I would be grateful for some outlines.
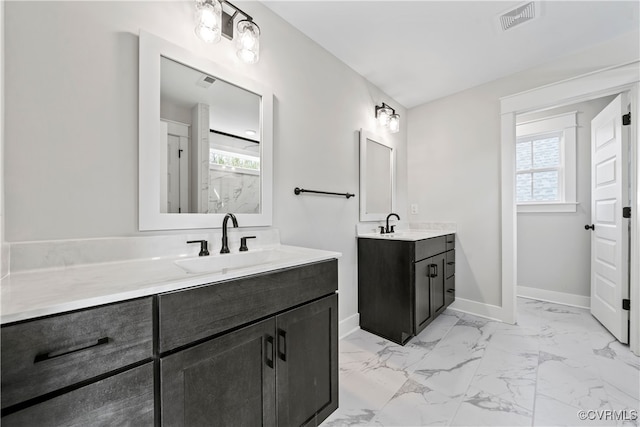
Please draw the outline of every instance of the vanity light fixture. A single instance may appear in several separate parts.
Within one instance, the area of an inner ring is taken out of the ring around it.
[[[208,43],[216,43],[221,39],[222,16],[222,6],[218,0],[196,0],[196,26],[195,31],[197,36],[204,41]]]
[[[375,106],[375,116],[379,124],[383,127],[388,128],[390,133],[397,133],[400,128],[400,116],[395,111],[395,110],[383,102],[381,106]]]
[[[221,35],[230,40],[234,40],[234,20],[239,13],[246,18],[238,21],[236,28],[236,45],[238,57],[244,62],[250,64],[258,62],[259,58],[259,44],[260,30],[257,24],[253,22],[253,18],[228,1],[224,0],[196,0],[196,34],[204,41],[210,43],[217,43],[220,39]],[[224,11],[225,7],[233,9],[232,15]]]

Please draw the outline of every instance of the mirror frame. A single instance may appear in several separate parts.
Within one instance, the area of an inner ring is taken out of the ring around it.
[[[179,46],[141,30],[139,37],[139,225],[140,231],[155,230],[213,228],[221,228],[225,213],[206,214],[202,213],[160,213],[160,175],[158,166],[160,161],[160,86],[160,58],[163,56],[203,72],[261,96],[261,135],[260,139],[261,167],[261,185],[260,198],[261,214],[235,214],[240,227],[272,226],[273,164],[273,94],[270,88],[207,59],[198,56]]]
[[[379,136],[371,132],[361,129],[360,132],[360,222],[371,221],[376,221],[385,220],[388,214],[395,211],[396,207],[396,193],[395,182],[396,178],[395,163],[396,150],[392,145]],[[366,207],[367,199],[366,180],[369,172],[366,161],[367,157],[367,141],[369,140],[389,148],[390,152],[389,159],[391,180],[390,184],[391,198],[391,212],[368,213]]]

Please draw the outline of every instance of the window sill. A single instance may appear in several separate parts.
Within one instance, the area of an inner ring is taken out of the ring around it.
[[[577,210],[577,205],[580,203],[572,202],[553,202],[551,203],[527,203],[517,204],[517,213],[575,213]]]

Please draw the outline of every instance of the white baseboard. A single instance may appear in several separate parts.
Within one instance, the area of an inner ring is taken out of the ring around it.
[[[342,339],[360,328],[359,323],[359,313],[357,313],[339,322],[339,339]]]
[[[466,313],[496,321],[503,321],[503,311],[502,307],[478,302],[456,297],[455,301],[449,306],[450,309],[461,312]]]
[[[517,288],[517,295],[520,297],[555,303],[583,308],[590,308],[590,297],[586,296],[572,294],[541,289],[523,286],[518,285]]]

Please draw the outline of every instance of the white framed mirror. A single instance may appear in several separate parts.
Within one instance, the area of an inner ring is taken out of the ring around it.
[[[236,215],[240,226],[270,226],[272,222],[272,158],[273,94],[269,88],[205,58],[198,57],[185,49],[141,30],[140,35],[139,66],[139,230],[219,228],[226,213],[230,212]]]
[[[360,133],[360,221],[375,221],[384,220],[390,212],[394,212],[395,208],[395,150],[392,145],[384,141],[383,138],[361,128]]]

